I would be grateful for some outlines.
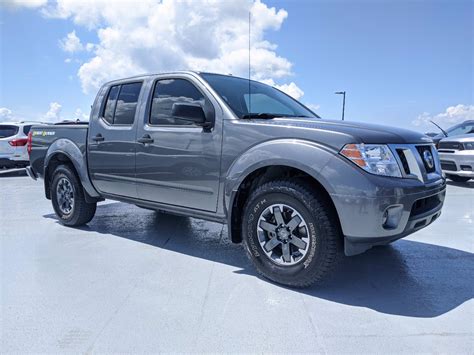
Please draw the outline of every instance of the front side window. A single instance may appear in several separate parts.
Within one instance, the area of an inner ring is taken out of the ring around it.
[[[103,117],[109,124],[120,125],[131,125],[133,124],[142,83],[129,83],[127,84],[117,85],[110,88],[105,107]]]
[[[227,104],[232,111],[240,118],[251,118],[258,115],[270,117],[304,117],[317,118],[319,117],[296,100],[276,89],[262,83],[241,78],[217,74],[201,73],[201,75],[220,96]]]
[[[183,103],[198,104],[204,107],[205,103],[204,95],[190,82],[184,79],[164,79],[156,82],[153,94],[151,106],[150,119],[149,121],[151,125],[193,125],[193,122],[186,121],[172,115],[173,104],[178,103]]]

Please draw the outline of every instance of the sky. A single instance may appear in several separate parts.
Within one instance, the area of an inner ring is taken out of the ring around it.
[[[345,120],[379,123],[422,131],[437,131],[428,121],[433,120],[445,128],[467,119],[474,119],[474,45],[474,6],[472,1],[336,0],[329,1],[277,0],[192,1],[122,0],[0,0],[0,121],[17,120],[58,121],[64,119],[87,118],[98,87],[108,80],[144,73],[186,69],[248,75],[248,14],[251,13],[251,77],[280,88],[309,106],[324,118],[341,119],[342,97],[333,92],[347,91]]]

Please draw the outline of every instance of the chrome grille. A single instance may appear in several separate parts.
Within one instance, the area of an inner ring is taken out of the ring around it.
[[[416,148],[421,158],[421,160],[423,163],[427,173],[433,173],[435,170],[436,169],[435,164],[436,164],[434,158],[432,150],[430,146],[424,145],[422,146],[416,146]],[[424,158],[424,152],[427,151],[430,153],[433,158],[433,165],[430,167],[427,162]]]

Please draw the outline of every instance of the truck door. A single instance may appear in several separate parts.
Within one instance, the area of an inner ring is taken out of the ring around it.
[[[182,103],[200,105],[207,110],[211,109],[217,116],[217,109],[218,105],[210,95],[205,94],[206,90],[199,82],[191,77],[183,76],[160,78],[153,83],[144,123],[140,124],[137,130],[137,139],[142,142],[137,145],[136,171],[138,195],[140,199],[208,211],[216,211],[219,185],[222,135],[222,119],[216,119],[214,126],[210,129],[206,129],[193,123],[184,121],[172,115],[173,104]]]
[[[109,87],[104,97],[98,116],[91,119],[88,138],[88,163],[90,176],[96,189],[102,193],[126,197],[137,198],[135,178],[136,132],[138,114],[137,107],[143,82],[126,82]]]

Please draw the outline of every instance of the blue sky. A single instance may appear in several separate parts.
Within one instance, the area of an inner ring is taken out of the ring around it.
[[[271,80],[280,85],[293,83],[304,92],[301,101],[318,108],[317,113],[326,118],[340,119],[342,97],[334,95],[334,91],[347,90],[346,119],[382,123],[422,130],[433,130],[426,121],[433,118],[445,126],[474,116],[473,81],[473,2],[455,1],[263,1],[261,11],[255,11],[255,20],[266,25],[254,25],[258,42],[270,42],[275,46],[268,50],[263,43],[260,47],[262,54],[261,64],[256,50],[255,76],[263,80]],[[158,71],[168,69],[179,56],[188,58],[187,51],[204,52],[205,62],[192,55],[180,65],[192,64],[196,70],[201,64],[206,71],[210,68],[235,70],[239,75],[242,71],[225,52],[238,53],[239,47],[216,43],[216,49],[206,38],[199,44],[199,37],[193,37],[196,30],[185,32],[179,39],[181,46],[175,57],[162,55],[168,48],[155,43],[123,49],[109,42],[114,35],[129,34],[122,20],[128,10],[102,18],[92,17],[85,21],[80,9],[60,9],[56,3],[43,4],[44,0],[33,0],[43,5],[26,7],[11,4],[1,8],[1,82],[0,105],[10,117],[27,119],[62,118],[72,118],[87,112],[94,98],[94,77],[99,83],[104,72],[108,75],[135,74],[134,70]],[[73,31],[81,44],[67,51],[60,41]],[[223,24],[231,23],[230,10],[223,8],[221,15]],[[166,41],[166,28],[147,41]],[[144,56],[165,57],[162,61],[143,61]],[[115,58],[129,58],[133,64],[126,60],[117,64]],[[101,64],[91,62],[94,57],[102,58]],[[267,61],[272,62],[271,71],[264,68]],[[58,103],[60,107],[50,107],[51,103]],[[216,64],[212,55],[220,58]],[[84,66],[83,73],[79,77],[78,72]],[[159,22],[153,28],[158,32]],[[213,27],[207,23],[202,28]],[[283,60],[275,59],[271,53]],[[240,60],[236,53],[235,62]]]

